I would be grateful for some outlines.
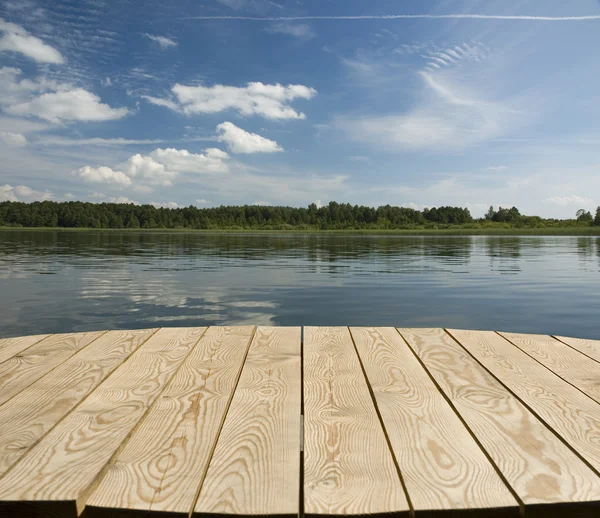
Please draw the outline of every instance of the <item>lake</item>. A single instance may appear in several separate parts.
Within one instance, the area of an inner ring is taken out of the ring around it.
[[[449,327],[567,335],[600,339],[600,237],[440,237],[374,236],[170,233],[0,230],[0,337],[33,334],[169,326],[193,326],[235,324]]]

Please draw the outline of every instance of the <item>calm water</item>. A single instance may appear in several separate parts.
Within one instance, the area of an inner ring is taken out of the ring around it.
[[[600,339],[600,237],[377,237],[261,235],[217,235],[152,233],[0,231],[0,336],[106,329],[227,324],[407,326],[451,327],[559,334]]]

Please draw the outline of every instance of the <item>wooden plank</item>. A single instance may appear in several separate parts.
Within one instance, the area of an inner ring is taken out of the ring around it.
[[[345,328],[328,328],[306,327],[304,333],[304,509],[305,515],[350,516],[383,513],[395,513],[408,516],[409,506],[402,484],[353,345],[349,330]]]
[[[86,512],[91,516],[110,516],[117,509],[146,512],[190,513],[220,430],[254,330],[251,326],[241,327],[211,327],[185,361],[161,396],[152,407],[87,503]]]
[[[571,347],[593,359],[598,362],[600,362],[600,340],[592,340],[559,336],[554,337]]]
[[[224,515],[297,516],[299,512],[300,468],[301,365],[301,331],[299,327],[291,328],[260,327],[251,345],[247,359],[199,496],[194,515]]]
[[[50,335],[39,335],[1,339],[0,342],[0,364],[14,356],[40,341],[48,337]]]
[[[84,333],[64,334],[52,335],[25,350],[21,353],[0,364],[0,406],[24,389],[101,336],[105,332],[88,332]]]
[[[394,328],[351,328],[354,341],[373,392],[402,475],[413,507],[417,515],[423,511],[455,511],[456,516],[461,511],[504,509],[508,515],[519,516],[519,505],[488,459],[402,338]]]
[[[0,407],[0,477],[59,421],[99,385],[131,354],[154,333],[156,329],[135,331],[112,331],[105,334],[67,360],[52,371],[22,391]]]
[[[471,354],[558,434],[596,470],[600,469],[600,406],[575,388],[560,378],[499,335],[489,331],[470,331],[448,330]]]
[[[568,346],[549,336],[511,333],[500,333],[505,338],[565,380],[581,390],[590,397],[600,403],[600,364]]]
[[[205,328],[166,328],[159,331],[124,363],[80,405],[53,429],[16,464],[0,481],[0,512],[18,514],[24,509],[31,513],[32,509],[43,512],[50,507],[55,512],[59,511],[65,516],[76,516],[82,512],[87,499],[99,481],[110,462],[139,421],[168,383],[177,369],[196,344],[204,332]]]
[[[600,478],[522,404],[442,329],[399,329],[402,334],[483,446],[525,506],[525,517],[534,509],[547,509],[547,504],[565,504],[600,501]],[[570,505],[574,512],[581,512],[578,506]]]

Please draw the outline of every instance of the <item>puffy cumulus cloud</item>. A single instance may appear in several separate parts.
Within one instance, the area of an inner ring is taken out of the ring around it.
[[[154,202],[154,201],[149,204],[153,205],[156,208],[160,208],[175,209],[179,208],[179,206],[176,202],[172,201],[168,202]]]
[[[228,172],[228,165],[226,161],[230,156],[221,150],[212,148],[206,150],[202,153],[195,154],[188,151],[171,148],[164,149],[158,148],[148,155],[135,154],[125,162],[113,168],[104,166],[94,167],[84,166],[73,173],[86,182],[111,184],[120,187],[134,186],[137,191],[148,193],[152,192],[152,186],[170,187],[180,173],[213,175]]]
[[[109,203],[124,204],[128,204],[139,205],[141,204],[137,201],[124,196],[119,196],[115,197],[105,197],[104,202]]]
[[[8,184],[0,186],[0,201],[11,201],[15,202],[19,201],[23,202],[42,201],[52,199],[52,193],[48,191],[37,191],[23,185],[12,186]]]
[[[253,153],[271,153],[284,151],[276,142],[268,139],[256,134],[247,132],[230,122],[225,122],[218,125],[216,129],[219,134],[218,140],[226,143],[230,151],[234,153],[252,154]]]
[[[36,117],[54,123],[73,121],[102,121],[122,118],[130,112],[125,108],[114,108],[102,103],[99,97],[84,89],[76,87],[69,83],[61,83],[42,77],[31,79],[21,79],[22,72],[19,68],[3,67],[0,71],[0,90],[2,94],[0,98],[0,105],[7,114],[25,117]]]
[[[101,166],[96,168],[89,166],[84,166],[74,173],[85,181],[91,183],[102,183],[115,184],[121,186],[129,186],[132,182],[130,178],[123,172],[114,170],[109,167]]]
[[[137,154],[130,158],[124,168],[128,177],[153,185],[166,186],[171,186],[173,179],[177,176],[177,172],[167,167],[165,164],[155,160],[152,156],[144,156]]]
[[[19,53],[29,58],[41,63],[61,64],[65,62],[61,53],[57,50],[44,42],[40,39],[28,33],[22,26],[12,23],[7,22],[0,17],[0,32],[2,35],[0,38],[0,51],[9,51]]]
[[[130,111],[126,108],[113,108],[106,104],[103,104],[98,96],[81,88],[75,88],[70,90],[45,93],[29,101],[7,107],[6,112],[10,114],[24,116],[34,116],[55,123],[67,121],[102,121],[118,119],[126,116]]]
[[[169,38],[162,36],[145,33],[145,36],[151,40],[159,45],[161,49],[165,50],[169,48],[175,47],[179,44],[177,42]]]
[[[179,150],[172,148],[163,149],[157,148],[150,155],[153,159],[175,171],[183,173],[190,173],[211,174],[227,172],[229,167],[226,161],[229,157],[228,154],[218,149],[210,148],[199,154],[195,154],[185,150]]]
[[[293,119],[306,119],[305,114],[297,111],[288,104],[297,99],[309,100],[315,96],[317,92],[312,88],[302,85],[264,84],[260,82],[252,82],[243,87],[220,85],[208,86],[189,86],[177,84],[171,89],[177,100],[161,99],[146,96],[145,99],[151,103],[170,108],[188,115],[211,113],[216,113],[232,109],[244,116],[258,115],[268,119],[276,120]]]
[[[22,147],[27,144],[27,140],[25,136],[19,133],[15,133],[3,131],[0,131],[0,142],[10,146],[17,147]]]

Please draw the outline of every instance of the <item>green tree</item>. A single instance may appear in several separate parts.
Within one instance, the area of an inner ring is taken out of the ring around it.
[[[583,209],[579,209],[576,214],[577,220],[578,221],[580,222],[591,223],[594,219],[591,213],[592,212],[586,211]]]
[[[493,205],[492,207],[491,205],[485,217],[485,219],[490,221],[494,220],[495,212]]]
[[[594,225],[596,226],[600,226],[600,206],[599,206],[596,211],[596,213],[594,221]]]

